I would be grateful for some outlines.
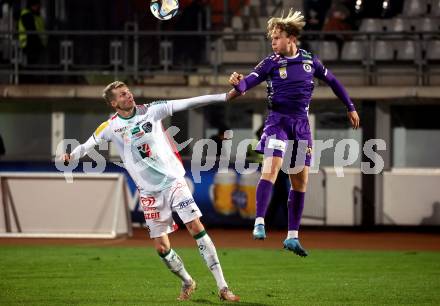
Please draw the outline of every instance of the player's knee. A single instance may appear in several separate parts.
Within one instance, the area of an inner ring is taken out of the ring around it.
[[[295,177],[292,181],[292,185],[293,189],[297,191],[306,192],[308,182],[308,178],[306,177]]]
[[[158,254],[163,255],[167,254],[170,250],[170,248],[168,246],[160,244],[161,245],[155,245],[155,248]]]
[[[262,179],[269,181],[273,183],[276,181],[277,176],[277,172],[275,173],[270,173],[272,172],[266,173],[263,172],[261,176],[261,180]]]
[[[190,234],[194,236],[195,235],[199,233],[204,230],[204,227],[199,218],[196,218],[196,219],[189,222],[185,224],[185,225],[190,233]]]
[[[157,238],[155,239],[154,240],[154,246],[157,252],[158,253],[162,255],[166,254],[170,251],[170,247],[169,243],[166,243],[163,239]]]

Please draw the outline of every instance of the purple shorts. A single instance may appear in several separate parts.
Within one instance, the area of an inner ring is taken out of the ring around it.
[[[255,151],[262,154],[266,157],[276,156],[284,158],[285,157],[290,159],[290,167],[307,165],[305,166],[310,166],[311,162],[311,156],[312,140],[308,117],[293,117],[274,112],[271,112],[265,122],[263,133]]]

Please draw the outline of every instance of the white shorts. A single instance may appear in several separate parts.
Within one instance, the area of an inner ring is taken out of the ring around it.
[[[176,212],[185,224],[201,217],[202,214],[197,206],[189,189],[184,179],[178,179],[169,187],[161,191],[147,194],[140,194],[140,203],[143,210],[147,228],[149,232],[150,238],[156,238],[175,231],[177,227],[172,217],[172,211]]]

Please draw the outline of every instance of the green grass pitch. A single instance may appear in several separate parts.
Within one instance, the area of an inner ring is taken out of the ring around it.
[[[440,252],[394,252],[327,250],[311,250],[311,255],[304,259],[283,250],[243,249],[219,249],[218,253],[229,285],[241,298],[240,305],[440,305]],[[187,269],[200,286],[190,302],[175,301],[181,287],[178,279],[167,270],[152,248],[48,246],[0,246],[0,305],[209,305],[220,305],[214,280],[195,248],[176,249],[184,261]]]

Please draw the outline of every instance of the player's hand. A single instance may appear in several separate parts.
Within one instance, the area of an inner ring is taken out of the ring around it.
[[[239,84],[240,80],[242,80],[244,78],[243,74],[240,74],[236,72],[234,72],[230,75],[229,80],[230,85],[234,86]]]
[[[355,111],[350,111],[352,112],[348,112],[348,115],[347,113],[350,122],[353,128],[354,129],[358,129],[360,125],[360,119],[357,112]]]
[[[68,167],[71,158],[70,155],[71,154],[65,153],[61,156],[60,160],[61,159],[66,167],[67,165]]]
[[[236,89],[231,89],[226,95],[226,101],[228,101],[234,99],[239,96],[244,94],[245,93],[241,93],[235,90]]]

